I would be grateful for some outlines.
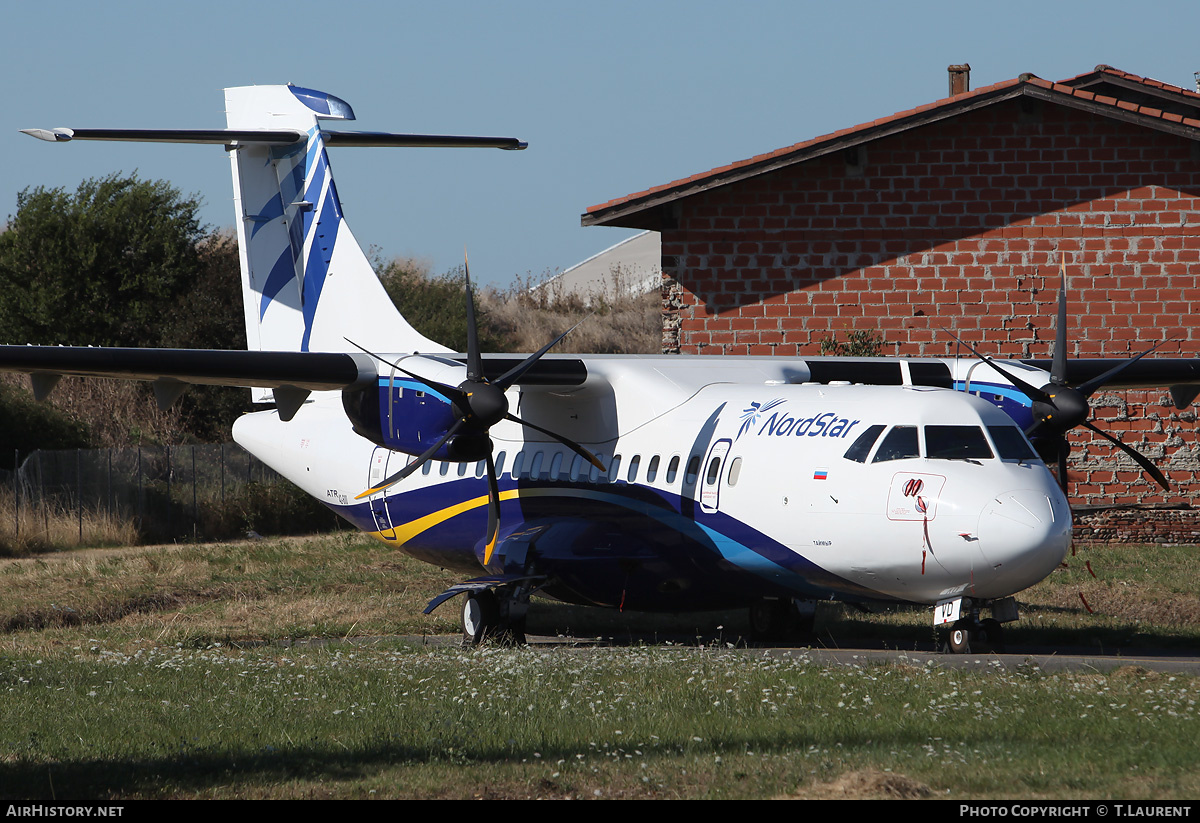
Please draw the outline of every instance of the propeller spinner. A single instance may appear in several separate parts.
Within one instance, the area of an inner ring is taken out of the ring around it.
[[[485,564],[490,562],[498,537],[500,499],[497,474],[492,456],[492,441],[488,435],[490,428],[502,420],[509,420],[553,438],[574,451],[602,471],[606,469],[596,456],[581,445],[559,434],[526,421],[511,413],[506,393],[538,360],[570,333],[571,328],[492,382],[484,376],[469,268],[465,266],[467,313],[467,378],[455,387],[433,381],[406,370],[349,341],[353,345],[380,361],[450,399],[457,418],[440,439],[407,466],[356,497],[360,499],[382,491],[411,475],[449,443],[450,459],[459,462],[486,461],[488,488],[488,521],[484,557]]]

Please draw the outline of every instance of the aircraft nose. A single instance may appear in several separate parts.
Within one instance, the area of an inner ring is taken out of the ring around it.
[[[1062,562],[1070,546],[1071,534],[1071,519],[1069,506],[1061,494],[1053,495],[1041,490],[1021,489],[997,495],[982,511],[979,528],[979,549],[994,572],[992,585],[997,591],[978,591],[981,596],[998,597],[1013,594],[1041,581]]]

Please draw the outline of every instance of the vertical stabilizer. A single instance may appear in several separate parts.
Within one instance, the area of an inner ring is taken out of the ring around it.
[[[254,86],[225,89],[227,119],[229,130],[293,130],[307,135],[307,140],[287,145],[235,142],[231,157],[248,348],[275,351],[357,351],[345,337],[374,352],[444,352],[449,350],[414,331],[394,307],[346,223],[332,176],[321,126],[321,120],[354,120],[353,110],[344,101],[325,93],[293,86]]]

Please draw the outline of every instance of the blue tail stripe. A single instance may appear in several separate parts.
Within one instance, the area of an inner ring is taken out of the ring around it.
[[[303,314],[305,326],[301,344],[301,351],[308,351],[315,312],[328,270],[330,256],[336,243],[338,230],[341,223],[341,214],[337,204],[334,190],[331,185],[320,208],[306,263],[303,287]]]
[[[250,237],[252,241],[259,230],[272,221],[283,216],[283,210],[282,199],[280,195],[276,193],[264,206],[259,209]]]
[[[262,320],[269,305],[282,288],[289,282],[295,278],[295,267],[293,262],[291,248],[284,250],[272,268],[263,288],[260,305],[260,321]]]

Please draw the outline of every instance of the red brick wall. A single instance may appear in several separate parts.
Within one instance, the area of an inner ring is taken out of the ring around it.
[[[665,352],[805,355],[818,354],[821,340],[857,329],[882,332],[885,354],[943,356],[953,353],[953,341],[938,330],[943,326],[993,354],[1010,357],[1048,357],[1053,336],[1059,254],[1065,256],[1069,281],[1071,356],[1124,358],[1165,337],[1175,340],[1158,351],[1164,356],[1200,355],[1200,321],[1190,309],[1200,303],[1200,154],[1192,141],[1074,110],[1028,100],[1011,101],[875,142],[851,155],[844,151],[681,200],[675,229],[663,230]],[[1200,479],[1194,413],[1174,411],[1165,392],[1121,391],[1094,396],[1097,423],[1156,460],[1177,487],[1167,496],[1103,440],[1078,436],[1072,460],[1073,501],[1091,505],[1190,501]]]

